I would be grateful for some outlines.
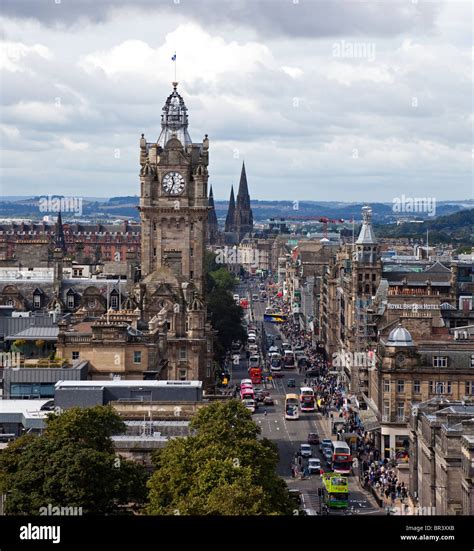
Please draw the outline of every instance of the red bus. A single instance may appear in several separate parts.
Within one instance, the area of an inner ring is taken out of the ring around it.
[[[262,382],[262,371],[261,367],[254,367],[249,369],[249,375],[251,380],[253,384],[261,384]]]
[[[300,407],[301,411],[315,411],[315,398],[313,389],[309,387],[301,387],[300,392]]]
[[[347,443],[342,441],[333,441],[331,446],[333,454],[332,461],[332,469],[334,473],[349,475],[351,472],[353,462],[350,449]]]

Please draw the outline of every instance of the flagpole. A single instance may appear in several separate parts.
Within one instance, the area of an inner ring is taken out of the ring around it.
[[[177,59],[176,52],[175,50],[174,59],[174,82],[177,82]]]

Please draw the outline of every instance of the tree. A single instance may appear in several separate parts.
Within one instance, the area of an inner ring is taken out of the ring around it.
[[[93,408],[73,408],[62,413],[48,416],[46,429],[41,436],[26,435],[16,440],[0,453],[0,491],[7,494],[6,505],[6,514],[39,514],[40,507],[51,506],[82,507],[83,514],[111,514],[119,512],[121,507],[132,502],[139,506],[145,501],[147,475],[143,467],[115,455],[111,435],[125,431],[125,424],[111,407],[98,406]]]
[[[246,338],[246,333],[243,327],[242,322],[244,315],[243,309],[235,303],[229,292],[221,289],[215,289],[210,295],[208,299],[207,305],[213,328],[217,330],[217,335],[218,345],[216,348],[216,356],[219,360],[231,346],[233,340],[238,340],[244,342]]]
[[[236,283],[236,279],[225,267],[220,267],[219,269],[210,273],[214,283],[215,288],[231,292],[234,290]]]
[[[191,422],[192,436],[172,440],[154,455],[155,470],[148,483],[149,490],[149,505],[147,509],[150,514],[213,515],[240,515],[291,514],[294,508],[285,482],[276,475],[278,460],[277,446],[266,439],[257,439],[260,430],[252,420],[249,411],[236,399],[226,402],[216,402],[201,409]]]

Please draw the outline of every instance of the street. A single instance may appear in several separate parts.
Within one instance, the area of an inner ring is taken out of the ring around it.
[[[321,480],[319,474],[312,474],[306,479],[292,478],[291,465],[302,443],[307,443],[308,432],[318,432],[320,439],[331,438],[329,420],[323,418],[322,414],[317,412],[301,412],[298,420],[286,420],[284,415],[285,395],[290,392],[298,392],[299,387],[303,386],[304,376],[299,374],[297,369],[283,371],[285,377],[275,378],[266,386],[274,400],[274,406],[260,406],[253,415],[255,422],[261,427],[262,435],[275,443],[278,447],[280,458],[277,472],[287,483],[289,488],[303,491],[304,507],[319,512],[320,508],[318,490],[321,486]],[[355,514],[384,514],[383,510],[378,507],[372,497],[360,487],[358,482],[354,476],[349,476],[349,511],[353,510]],[[247,362],[244,351],[241,355],[239,365],[233,365],[233,384],[239,384],[242,379],[248,378]],[[261,324],[266,306],[266,302],[250,301],[253,317],[258,329]],[[265,334],[275,336],[279,334],[278,324],[265,322]],[[322,469],[329,471],[317,445],[312,445],[312,457],[320,458]],[[241,283],[236,290],[240,297],[251,296],[254,291]],[[295,379],[296,387],[288,389],[287,384],[288,379]],[[307,464],[307,459],[303,459],[303,465]],[[282,335],[282,341],[287,340]],[[263,414],[266,408],[267,414]],[[263,348],[265,343],[261,342]]]

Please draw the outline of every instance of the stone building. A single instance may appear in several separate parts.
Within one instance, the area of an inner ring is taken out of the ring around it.
[[[451,400],[441,397],[436,397],[418,405],[410,419],[409,443],[412,455],[410,463],[409,491],[417,506],[438,515],[474,515],[474,400],[463,401]]]
[[[58,221],[53,241],[52,267],[26,270],[24,275],[16,269],[7,269],[5,286],[0,285],[0,304],[12,305],[21,311],[32,307],[69,315],[60,323],[57,347],[58,356],[69,361],[88,361],[90,377],[100,379],[110,377],[189,380],[201,380],[206,387],[214,381],[212,359],[214,333],[207,318],[204,293],[204,260],[209,206],[207,192],[209,152],[209,141],[206,135],[201,143],[193,143],[189,134],[187,108],[177,89],[177,83],[173,83],[173,89],[162,110],[160,134],[156,142],[147,142],[143,134],[140,141],[140,184],[141,250],[139,256],[132,247],[126,250],[125,262],[105,263],[91,270],[90,266],[73,263],[65,257],[66,231],[62,233],[62,224]]]
[[[474,399],[474,338],[459,339],[458,334],[445,328],[432,327],[425,337],[414,340],[411,333],[400,322],[387,333],[380,335],[374,365],[369,371],[370,382],[368,395],[366,399],[370,409],[375,413],[381,427],[376,433],[376,440],[384,457],[396,456],[401,462],[409,460],[410,452],[404,445],[409,435],[409,420],[415,405],[440,396],[450,400]]]

